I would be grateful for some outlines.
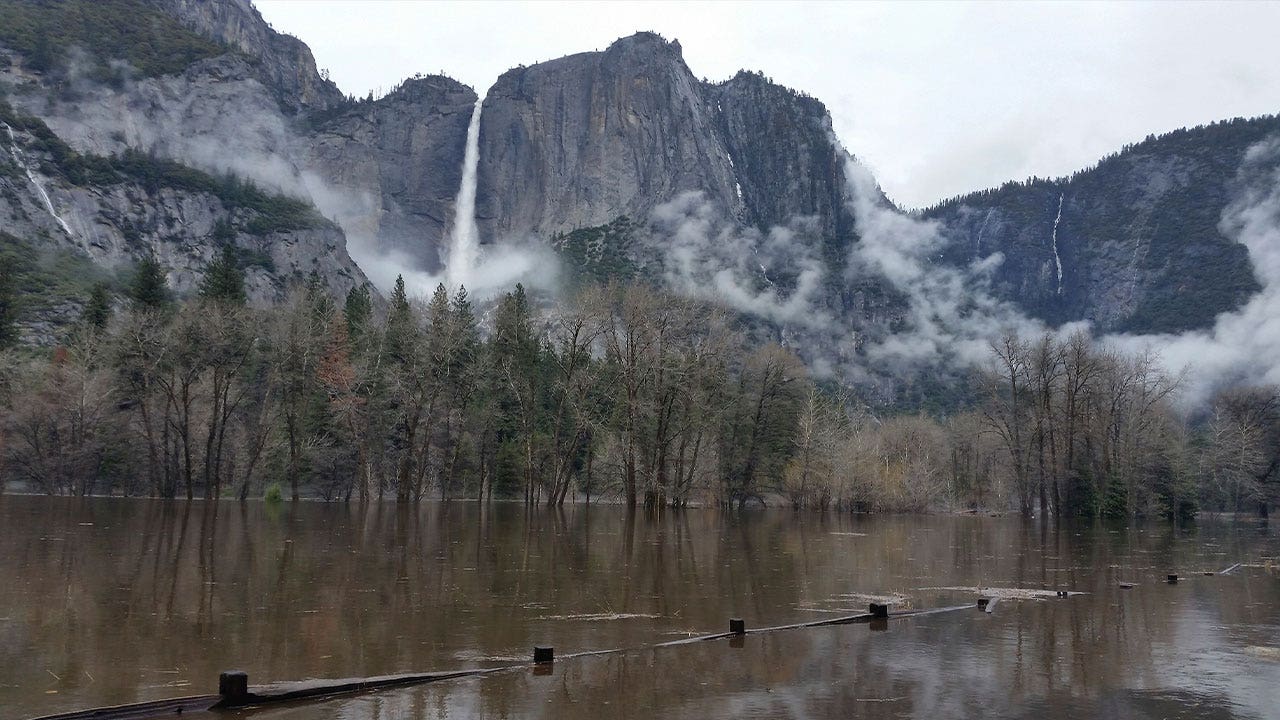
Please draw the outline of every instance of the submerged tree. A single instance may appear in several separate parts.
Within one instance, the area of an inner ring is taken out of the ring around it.
[[[116,491],[164,496],[249,497],[278,482],[293,497],[371,500],[387,492],[401,502],[437,497],[512,498],[551,505],[603,495],[650,507],[783,501],[801,507],[872,511],[1018,509],[1028,514],[1186,517],[1198,508],[1266,513],[1280,490],[1280,396],[1273,387],[1229,388],[1218,394],[1203,424],[1173,412],[1178,379],[1163,372],[1154,357],[1096,345],[1088,336],[1022,338],[1011,333],[994,344],[979,407],[944,418],[875,413],[846,387],[813,381],[794,352],[770,343],[750,348],[724,309],[639,285],[592,287],[554,306],[540,304],[521,287],[478,309],[463,287],[451,294],[441,284],[425,302],[411,299],[401,278],[382,311],[364,287],[350,291],[340,309],[318,275],[297,284],[275,308],[245,308],[235,260],[227,251],[203,282],[201,296],[169,310],[163,272],[152,258],[142,263],[129,292],[132,306],[111,318],[106,290],[94,292],[82,323],[48,362],[25,352],[0,354],[0,414],[7,474],[40,491],[63,493]]]

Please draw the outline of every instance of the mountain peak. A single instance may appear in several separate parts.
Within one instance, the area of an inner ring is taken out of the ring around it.
[[[295,112],[302,110],[322,110],[343,105],[343,93],[318,69],[310,48],[298,38],[277,32],[263,18],[249,0],[151,0],[154,5],[192,31],[241,51],[260,62],[264,82],[275,90],[283,106]]]
[[[682,57],[682,48],[678,40],[669,41],[655,31],[639,31],[631,35],[620,38],[611,43],[607,51],[644,49],[651,50],[657,49],[670,51],[677,57]]]

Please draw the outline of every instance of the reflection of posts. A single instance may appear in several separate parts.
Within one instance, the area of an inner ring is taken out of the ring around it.
[[[883,632],[888,630],[888,621],[887,617],[877,617],[879,618],[874,618],[870,621],[869,626],[870,631],[875,632]]]

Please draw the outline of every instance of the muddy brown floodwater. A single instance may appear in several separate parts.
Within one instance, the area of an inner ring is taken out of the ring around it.
[[[653,518],[606,506],[527,511],[519,505],[428,504],[417,507],[214,503],[3,496],[0,500],[0,718],[18,718],[133,701],[215,692],[220,669],[244,669],[253,683],[493,666],[527,659],[534,644],[553,644],[559,653],[628,646],[633,652],[558,661],[548,674],[529,669],[230,715],[261,720],[423,718],[930,718],[975,717],[1280,718],[1280,579],[1277,529],[1264,524],[1203,522],[1184,530],[1157,523],[1124,529],[1098,525],[1054,529],[1012,518],[816,515],[770,510],[727,513],[697,509]],[[889,621],[887,628],[853,625],[796,630],[657,649],[644,647],[690,634],[723,631],[732,615],[758,627],[862,611],[873,598],[892,597],[898,608],[969,604],[985,586],[1009,589],[990,615],[975,609]],[[1038,590],[1084,592],[1062,599]],[[1176,586],[1164,581],[1174,571],[1184,577]],[[1240,563],[1231,574],[1203,575]]]

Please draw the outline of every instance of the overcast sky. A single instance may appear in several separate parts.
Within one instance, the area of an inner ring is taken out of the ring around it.
[[[1229,117],[1280,112],[1280,3],[1061,3],[893,4],[814,2],[522,2],[415,2],[411,0],[255,0],[262,14],[277,30],[301,37],[343,91],[359,96],[390,87],[412,73],[445,73],[483,91],[507,68],[607,46],[613,40],[641,29],[679,40],[692,73],[718,82],[741,68],[761,70],[776,81],[823,99],[845,146],[869,164],[890,196],[907,207],[923,206],[949,196],[1033,175],[1054,177],[1091,164],[1101,156],[1148,134]]]

